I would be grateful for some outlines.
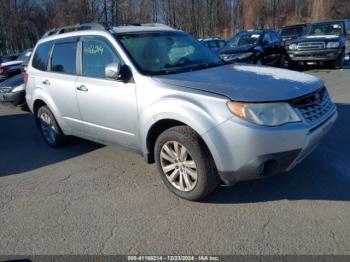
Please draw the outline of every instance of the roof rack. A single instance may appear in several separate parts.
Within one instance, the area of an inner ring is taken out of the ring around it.
[[[101,24],[97,23],[78,23],[80,24],[65,26],[61,27],[52,29],[48,31],[44,34],[42,38],[49,37],[47,36],[57,35],[69,32],[85,30],[105,30],[109,29],[107,28]]]

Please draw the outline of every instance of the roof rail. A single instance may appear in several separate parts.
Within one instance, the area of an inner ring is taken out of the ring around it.
[[[141,24],[141,26],[147,26],[154,27],[158,27],[171,28],[171,27],[165,24],[159,23],[144,23],[146,24]]]
[[[70,25],[52,29],[48,31],[44,34],[42,38],[48,37],[48,36],[61,34],[75,31],[86,30],[107,30],[107,28],[101,24],[99,23],[81,23],[74,25]]]

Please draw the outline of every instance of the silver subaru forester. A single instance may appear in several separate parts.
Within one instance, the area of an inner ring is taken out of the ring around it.
[[[51,30],[37,43],[26,73],[26,99],[30,109],[35,115],[37,124],[45,140],[50,146],[57,147],[64,144],[66,136],[73,135],[107,145],[118,145],[141,154],[148,163],[156,163],[162,179],[168,188],[177,195],[188,200],[200,200],[209,194],[221,183],[232,185],[239,181],[264,177],[290,170],[312,152],[337,119],[337,110],[321,80],[312,76],[287,70],[268,67],[239,64],[226,64],[206,47],[186,33],[162,25],[141,25],[106,28],[93,23]]]

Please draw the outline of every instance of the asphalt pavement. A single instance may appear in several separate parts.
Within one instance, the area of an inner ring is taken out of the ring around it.
[[[44,142],[34,124],[33,116],[17,109],[0,106],[0,255],[61,254],[273,254],[350,254],[350,66],[342,70],[315,69],[306,71],[323,79],[338,106],[339,118],[335,126],[315,152],[306,159],[291,172],[262,180],[240,183],[231,188],[221,187],[211,196],[200,203],[189,202],[178,198],[171,194],[162,183],[154,165],[147,165],[140,156],[115,148],[75,139],[65,148],[51,149]]]

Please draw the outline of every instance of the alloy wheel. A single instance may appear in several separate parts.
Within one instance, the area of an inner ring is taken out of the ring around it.
[[[173,187],[181,191],[188,192],[193,190],[197,184],[198,180],[197,166],[189,151],[187,150],[185,146],[178,142],[174,141],[169,141],[163,145],[160,155],[160,160],[162,169],[166,177]]]
[[[45,112],[43,112],[40,116],[40,126],[43,134],[45,138],[50,144],[54,144],[56,141],[56,129],[50,116]]]

